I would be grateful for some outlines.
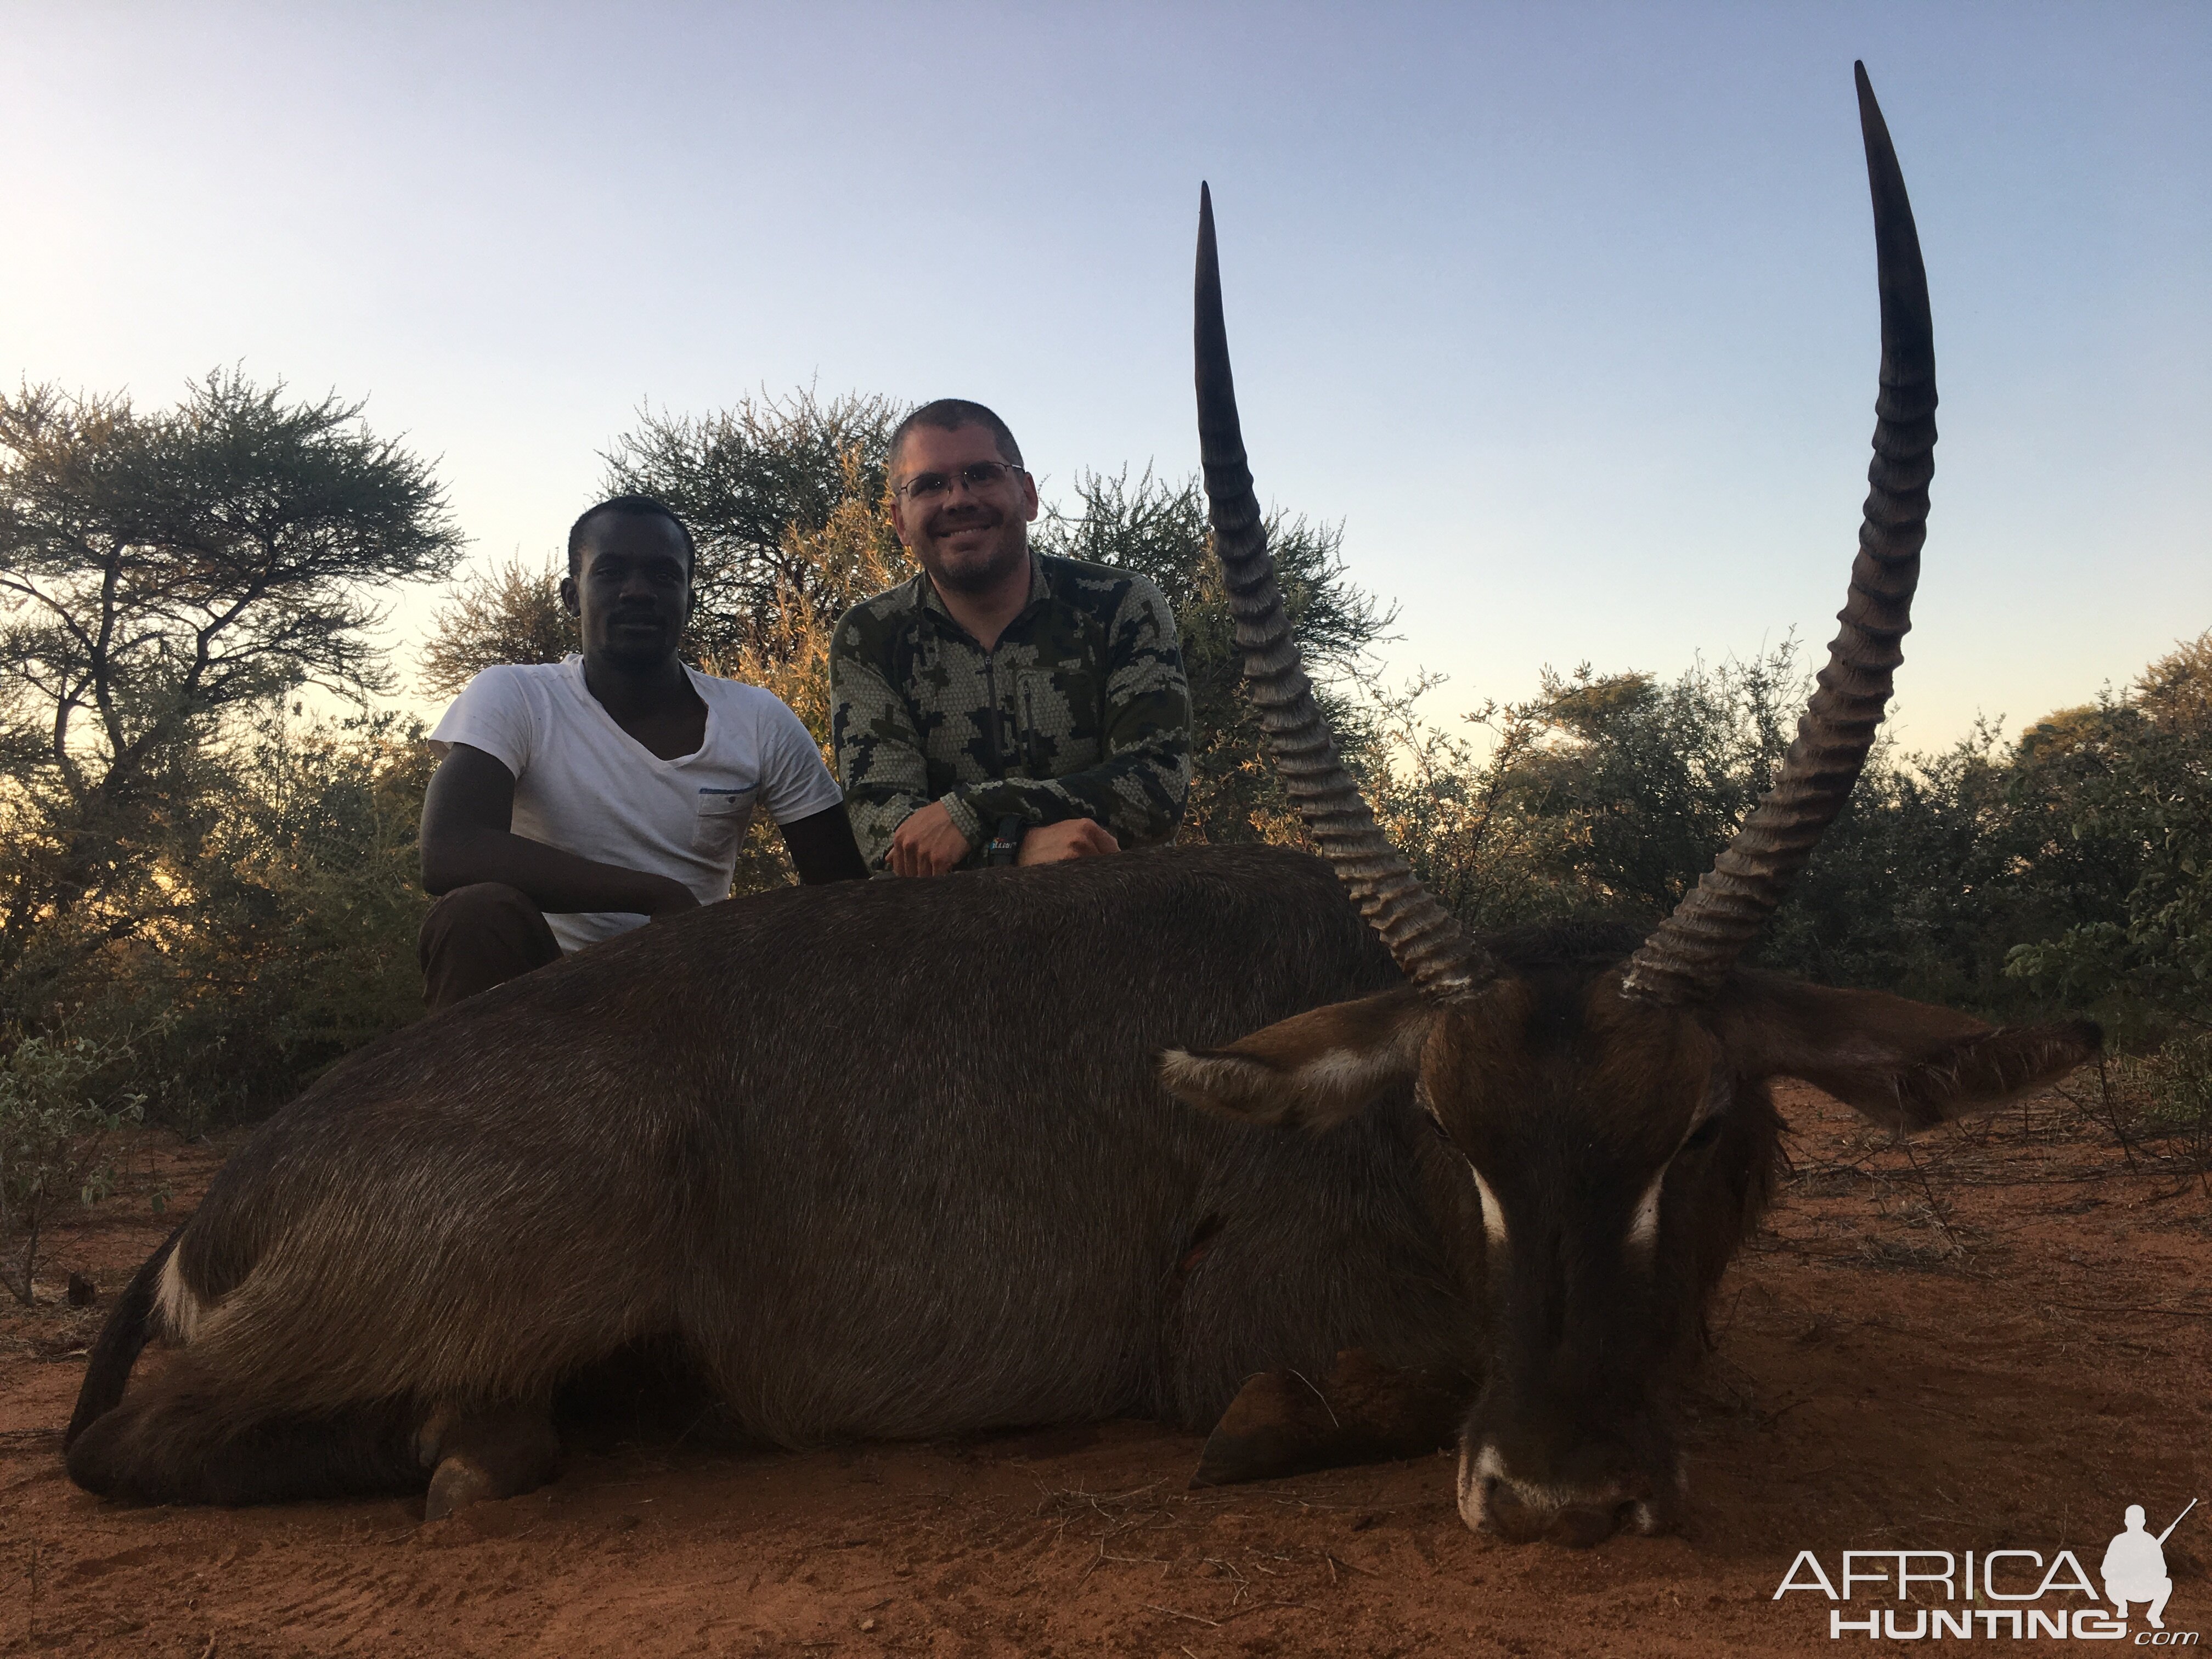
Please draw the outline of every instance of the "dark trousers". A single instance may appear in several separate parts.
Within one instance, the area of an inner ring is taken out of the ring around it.
[[[425,976],[427,1004],[434,1013],[481,991],[558,960],[562,953],[541,912],[521,891],[502,884],[482,883],[454,889],[441,897],[429,911],[418,937],[418,958]]]

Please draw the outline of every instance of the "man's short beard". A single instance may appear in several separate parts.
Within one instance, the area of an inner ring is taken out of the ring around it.
[[[979,568],[972,564],[956,570],[949,561],[939,558],[923,561],[932,580],[939,586],[969,597],[987,592],[1006,580],[1010,571],[1026,564],[1029,552],[1026,534],[1018,534],[1000,545],[988,562]]]
[[[605,652],[605,659],[612,665],[629,671],[642,671],[655,667],[672,659],[680,659],[680,635],[678,639],[666,641],[654,646],[618,645],[610,642]]]

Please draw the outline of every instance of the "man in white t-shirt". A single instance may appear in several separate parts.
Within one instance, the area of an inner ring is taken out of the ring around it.
[[[690,670],[676,653],[691,607],[694,550],[689,531],[669,508],[645,496],[620,496],[589,509],[572,527],[562,603],[580,622],[583,652],[558,664],[490,666],[471,680],[430,735],[443,757],[426,795],[421,836],[424,885],[441,897],[424,925],[418,947],[433,1011],[612,935],[726,896],[738,851],[757,807],[774,817],[805,883],[866,878],[839,789],[801,720],[769,691]]]

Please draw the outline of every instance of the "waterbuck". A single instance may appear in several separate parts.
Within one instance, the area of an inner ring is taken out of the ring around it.
[[[680,1348],[741,1432],[783,1446],[1133,1414],[1212,1431],[1199,1478],[1234,1479],[1460,1440],[1462,1510],[1471,1523],[1574,1542],[1666,1523],[1680,1487],[1666,1407],[1712,1285],[1769,1193],[1778,1134],[1766,1080],[1804,1077],[1900,1129],[1996,1103],[2063,1073],[2096,1048],[2089,1025],[1996,1030],[1938,1008],[1737,969],[1735,962],[1852,787],[1887,700],[1923,532],[1934,395],[1924,283],[1902,180],[1862,70],[1859,88],[1875,214],[1885,341],[1873,487],[1842,634],[1777,784],[1694,893],[1648,939],[1584,927],[1470,939],[1383,843],[1315,709],[1272,576],[1233,403],[1210,205],[1202,201],[1195,332],[1201,450],[1216,538],[1272,750],[1324,860],[1267,848],[1172,849],[1030,870],[785,890],[659,924],[485,994],[352,1057],[264,1126],[122,1297],[96,1347],[67,1437],[69,1472],[91,1491],[156,1500],[233,1502],[428,1486],[427,1516],[548,1479],[559,1452],[549,1404],[565,1378],[640,1343]],[[131,1385],[140,1350],[158,1335],[164,1361]]]
[[[1163,1078],[1184,1099],[1253,1121],[1327,1130],[1407,1086],[1462,1166],[1475,1211],[1484,1339],[1480,1385],[1460,1431],[1459,1507],[1467,1522],[1517,1537],[1593,1542],[1630,1518],[1646,1531],[1664,1525],[1681,1486],[1666,1411],[1667,1386],[1689,1360],[1706,1298],[1770,1194],[1780,1127],[1766,1085],[1775,1075],[1810,1080],[1883,1125],[1907,1132],[1994,1103],[2063,1073],[2096,1051],[2100,1034],[2088,1024],[1995,1030],[1964,1016],[1875,992],[1826,989],[1736,965],[1855,786],[1890,696],[1924,541],[1937,401],[1926,282],[1916,229],[1892,143],[1862,64],[1855,67],[1876,234],[1882,349],[1870,486],[1840,631],[1774,783],[1693,891],[1632,951],[1556,930],[1540,962],[1466,936],[1387,845],[1337,760],[1282,619],[1240,434],[1221,313],[1210,204],[1201,202],[1196,342],[1201,444],[1215,534],[1251,683],[1283,774],[1312,833],[1411,983],[1302,1014],[1213,1052],[1167,1054]]]

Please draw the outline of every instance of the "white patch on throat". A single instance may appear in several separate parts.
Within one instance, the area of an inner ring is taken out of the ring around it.
[[[1648,1255],[1656,1245],[1660,1219],[1662,1194],[1667,1170],[1663,1165],[1646,1188],[1633,1212],[1626,1240],[1631,1249]]]

